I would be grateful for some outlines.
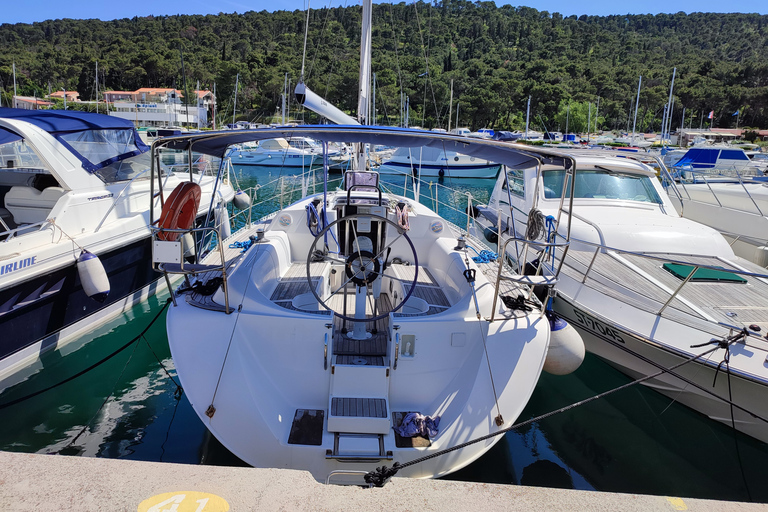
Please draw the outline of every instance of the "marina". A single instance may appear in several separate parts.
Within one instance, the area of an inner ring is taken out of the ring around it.
[[[384,9],[363,0],[359,27],[329,8],[319,34],[320,12],[292,13],[270,27],[286,36],[304,25],[303,52],[298,80],[272,66],[297,67],[297,43],[264,37],[264,43],[201,48],[198,41],[219,39],[207,19],[182,20],[178,50],[182,88],[110,91],[116,116],[99,114],[99,62],[81,68],[80,89],[95,69],[92,91],[51,91],[41,100],[25,68],[25,97],[17,96],[16,61],[11,62],[14,108],[0,108],[0,410],[0,458],[20,468],[0,492],[0,506],[26,509],[32,479],[48,487],[52,467],[68,475],[55,491],[42,493],[33,506],[54,508],[61,491],[82,508],[225,509],[260,503],[230,486],[249,472],[271,492],[294,481],[300,489],[274,498],[280,506],[346,508],[400,488],[414,491],[395,508],[421,508],[413,498],[465,492],[473,506],[497,507],[501,496],[524,502],[545,488],[562,489],[539,502],[545,508],[572,510],[581,494],[622,509],[710,509],[712,500],[732,506],[767,503],[768,409],[768,282],[764,226],[765,166],[755,153],[717,146],[670,152],[677,67],[672,68],[668,103],[655,113],[665,82],[643,71],[626,113],[627,80],[634,80],[637,56],[616,52],[608,69],[621,70],[623,85],[603,98],[582,88],[601,72],[576,65],[565,70],[578,83],[515,68],[539,51],[519,44],[522,35],[512,16],[533,24],[528,13],[506,6],[481,19],[485,34],[464,31],[462,47],[424,41],[405,23],[403,32],[373,29]],[[420,37],[423,9],[434,36],[492,6],[456,4],[433,5],[413,4]],[[125,89],[168,80],[171,61],[152,64],[164,75],[135,70],[108,79]],[[353,58],[359,30],[359,78],[356,90],[348,58],[322,41],[330,16],[332,28]],[[763,135],[738,123],[764,115],[741,94],[733,131],[753,141]],[[217,126],[216,82],[188,87],[183,52],[190,45],[196,78],[225,81]],[[544,14],[547,35],[591,20]],[[70,488],[102,467],[107,473],[95,492]],[[188,125],[139,132],[139,113],[157,128],[160,115]],[[249,11],[231,25],[233,35],[263,16]],[[453,130],[454,68],[474,84],[459,83]],[[600,130],[598,112],[611,112],[614,131]],[[64,43],[47,29],[40,45]],[[105,481],[117,490],[97,505]],[[213,476],[211,489],[198,483],[205,470]],[[407,63],[420,50],[427,67]],[[373,63],[391,71],[377,81]],[[593,42],[581,49],[600,59]],[[412,17],[398,6],[398,24]],[[690,82],[677,95],[689,102]],[[687,122],[683,106],[678,141]],[[193,486],[179,490],[180,474]],[[149,481],[155,471],[174,475]],[[536,90],[540,82],[564,87]],[[525,116],[515,109],[527,97]],[[396,24],[393,5],[386,26]]]
[[[0,394],[0,409],[9,421],[0,426],[0,450],[27,453],[51,453],[126,460],[241,467],[246,465],[212,437],[191,407],[186,394],[177,395],[177,378],[165,336],[163,310],[169,297],[165,293],[136,306],[107,325],[68,345],[66,351],[54,351],[41,358],[43,369]],[[505,435],[486,455],[448,479],[499,484],[537,485],[596,491],[690,497],[732,501],[768,501],[761,483],[768,475],[763,462],[768,454],[768,446],[737,432],[643,386],[633,386],[616,394],[551,417]],[[589,353],[581,367],[569,376],[542,375],[519,421],[527,420],[631,382],[629,378]],[[490,195],[493,180],[434,180],[423,182],[424,189],[446,191],[437,185],[450,185],[486,202]],[[242,188],[277,181],[274,170],[249,166],[234,169]],[[147,333],[110,359],[70,381],[14,405],[6,405],[64,381],[99,362],[134,339],[152,323]],[[402,185],[402,181],[391,179],[390,186]],[[167,375],[158,360],[169,370]]]

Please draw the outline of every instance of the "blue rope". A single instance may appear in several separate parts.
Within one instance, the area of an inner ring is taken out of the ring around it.
[[[554,216],[548,215],[545,219],[547,230],[547,241],[550,242],[551,240],[551,234],[556,228],[556,220]],[[555,250],[554,245],[551,249],[552,255],[552,263],[553,269],[555,264]]]
[[[465,246],[472,250],[478,255],[471,258],[475,263],[488,263],[496,261],[498,258],[498,254],[492,251],[488,250],[482,250],[479,252],[473,247],[469,245]]]
[[[306,207],[307,219],[307,226],[310,232],[314,236],[318,236],[320,232],[325,226],[321,226],[321,219],[319,213],[313,204],[309,203]],[[313,215],[317,222],[317,228],[315,231],[312,226],[312,219]]]
[[[229,245],[229,248],[239,248],[243,249],[241,253],[245,253],[253,244],[253,240],[249,239],[242,242],[237,242],[237,241]]]

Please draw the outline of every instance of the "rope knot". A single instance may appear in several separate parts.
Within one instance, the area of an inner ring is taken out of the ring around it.
[[[401,466],[399,462],[394,462],[391,468],[387,466],[383,466],[377,467],[375,471],[371,471],[364,476],[365,482],[376,487],[383,487],[389,480],[392,477],[397,473]]]

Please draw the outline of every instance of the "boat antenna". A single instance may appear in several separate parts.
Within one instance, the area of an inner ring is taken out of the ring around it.
[[[304,81],[305,64],[306,56],[307,41],[309,21],[310,11],[310,4],[309,0],[307,2],[307,18],[305,26],[304,43],[303,49],[302,64],[300,78],[300,82]]]

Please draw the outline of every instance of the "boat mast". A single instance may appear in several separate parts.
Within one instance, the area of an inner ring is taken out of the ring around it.
[[[236,78],[236,83],[234,93],[233,118],[232,123],[234,126],[235,122],[236,110],[237,96],[237,92],[239,84],[239,73],[237,73]]]
[[[16,108],[17,104],[16,99],[17,94],[16,79],[15,60],[13,63],[13,83],[14,87],[13,104],[13,108]]]
[[[371,87],[371,55],[372,49],[371,36],[372,14],[372,0],[363,0],[360,58],[359,84],[358,88],[359,94],[358,100],[357,120],[360,124],[365,125],[370,124],[369,115]],[[367,157],[366,152],[366,147],[364,144],[356,145],[357,169],[364,170],[366,166]]]
[[[667,132],[667,136],[669,135],[669,131],[671,128],[671,121],[673,94],[674,83],[676,74],[676,68],[673,68],[673,74],[670,89],[668,103],[668,110],[666,114],[666,121],[668,126],[663,126],[662,131],[662,147],[664,143],[665,127]]]
[[[96,95],[95,93],[96,101],[96,113],[99,113],[98,100],[98,61],[96,61],[95,66],[95,87]]]
[[[635,132],[636,128],[636,123],[637,113],[639,106],[639,100],[642,78],[640,75],[639,79],[637,96],[634,117],[631,143],[634,147]]]
[[[285,125],[286,121],[286,102],[288,91],[288,74],[286,71],[284,79],[284,91],[282,97],[282,125]]]
[[[530,105],[531,97],[530,94],[528,100],[527,104],[526,121],[525,138],[527,141],[528,137],[529,127],[529,123]]]
[[[451,79],[450,92],[449,110],[448,121],[448,132],[450,132],[451,128],[451,120],[453,93],[453,79]]]

